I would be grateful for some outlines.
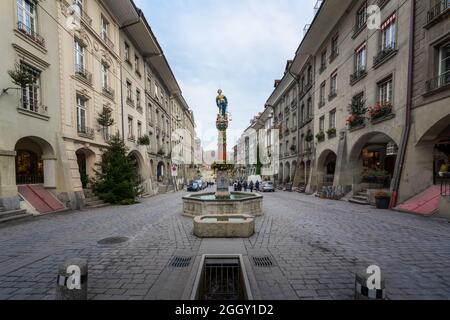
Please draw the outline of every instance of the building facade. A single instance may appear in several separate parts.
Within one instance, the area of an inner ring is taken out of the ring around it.
[[[116,1],[80,0],[69,2],[65,0],[50,1],[8,0],[1,3],[3,11],[12,13],[8,17],[11,28],[5,28],[0,37],[12,45],[4,45],[4,56],[1,103],[2,107],[0,149],[0,206],[6,210],[27,207],[37,214],[43,211],[32,206],[38,199],[32,194],[53,195],[56,199],[43,203],[53,210],[51,202],[57,202],[63,208],[79,209],[86,205],[88,198],[92,198],[90,182],[95,174],[96,166],[112,135],[119,134],[127,146],[130,159],[134,161],[140,175],[144,191],[148,196],[177,187],[171,174],[172,132],[176,129],[184,129],[192,135],[186,158],[192,158],[195,130],[194,116],[183,97],[181,90],[166,58],[144,15],[131,0]],[[194,174],[183,167],[180,171],[183,181]],[[178,102],[178,108],[170,108]]]

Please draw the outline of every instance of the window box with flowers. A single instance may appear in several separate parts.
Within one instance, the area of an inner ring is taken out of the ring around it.
[[[327,130],[327,134],[329,139],[332,138],[336,137],[337,132],[336,128],[331,128]]]
[[[309,131],[305,137],[305,141],[308,142],[312,142],[314,139],[314,135],[310,132]]]
[[[393,115],[392,110],[392,105],[389,101],[384,103],[378,103],[375,105],[371,107],[369,107],[368,112],[372,123],[378,123],[378,122],[392,118]]]
[[[352,98],[351,104],[349,106],[350,115],[347,119],[347,122],[346,120],[348,126],[351,131],[359,129],[365,126],[365,115],[367,111],[367,109],[365,106],[365,101],[363,98],[363,94],[360,94]]]
[[[316,135],[316,139],[319,141],[317,142],[323,142],[325,139],[325,133],[322,131],[321,131]]]

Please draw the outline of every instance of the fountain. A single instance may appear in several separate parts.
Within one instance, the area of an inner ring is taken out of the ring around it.
[[[227,110],[228,101],[225,95],[219,89],[216,101],[219,112],[217,116],[216,125],[218,132],[218,162],[215,169],[217,174],[217,189],[215,193],[191,194],[183,197],[183,215],[190,217],[194,217],[210,215],[224,215],[228,216],[237,215],[243,216],[247,215],[255,217],[263,215],[262,206],[263,197],[257,193],[229,192],[229,181],[228,170],[230,167],[227,163],[227,132],[229,121]]]

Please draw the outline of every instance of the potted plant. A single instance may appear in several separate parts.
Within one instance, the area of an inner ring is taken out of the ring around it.
[[[389,206],[391,198],[390,194],[384,191],[378,191],[375,195],[376,205],[377,209],[389,209]]]
[[[314,136],[313,135],[309,130],[305,138],[306,143],[307,142],[311,142],[314,140]]]
[[[324,141],[325,137],[325,133],[322,131],[320,131],[316,136],[317,140],[320,142]]]
[[[336,132],[336,128],[331,128],[327,130],[327,134],[329,138],[332,137],[336,136],[337,130]]]
[[[150,137],[148,135],[144,135],[144,136],[138,138],[138,142],[137,140],[138,145],[145,146],[149,146],[150,144]]]

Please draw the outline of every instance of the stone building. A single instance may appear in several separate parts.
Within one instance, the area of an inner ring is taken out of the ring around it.
[[[2,41],[2,56],[0,84],[0,188],[0,211],[20,209],[21,205],[18,193],[19,189],[29,192],[27,185],[38,184],[55,194],[66,194],[71,190],[65,182],[64,172],[59,170],[64,164],[60,122],[62,109],[60,108],[61,98],[59,87],[59,52],[51,47],[59,42],[58,29],[48,15],[57,16],[59,8],[56,2],[50,1],[39,3],[23,0],[0,1],[0,9],[3,14],[3,27],[0,33]],[[25,72],[32,77],[23,87],[18,83],[13,83],[13,79],[8,75],[8,71],[16,71],[16,75]]]
[[[180,106],[180,121],[176,127],[185,129],[192,134],[191,146],[195,135],[195,126],[193,114],[182,96],[181,90],[166,58],[144,15],[131,0],[94,0],[58,1],[8,0],[1,3],[2,12],[15,12],[4,21],[12,26],[2,32],[4,59],[1,82],[3,89],[0,99],[3,115],[0,120],[0,211],[23,208],[35,214],[102,204],[90,191],[90,182],[98,161],[111,136],[117,133],[123,138],[138,169],[146,193],[150,195],[170,190],[173,180],[171,176],[172,133],[174,116],[170,106],[177,100]],[[109,113],[114,122],[110,125],[99,124],[99,114]],[[28,81],[21,86],[16,79]],[[188,157],[194,157],[190,146]],[[148,135],[150,146],[145,142]]]

